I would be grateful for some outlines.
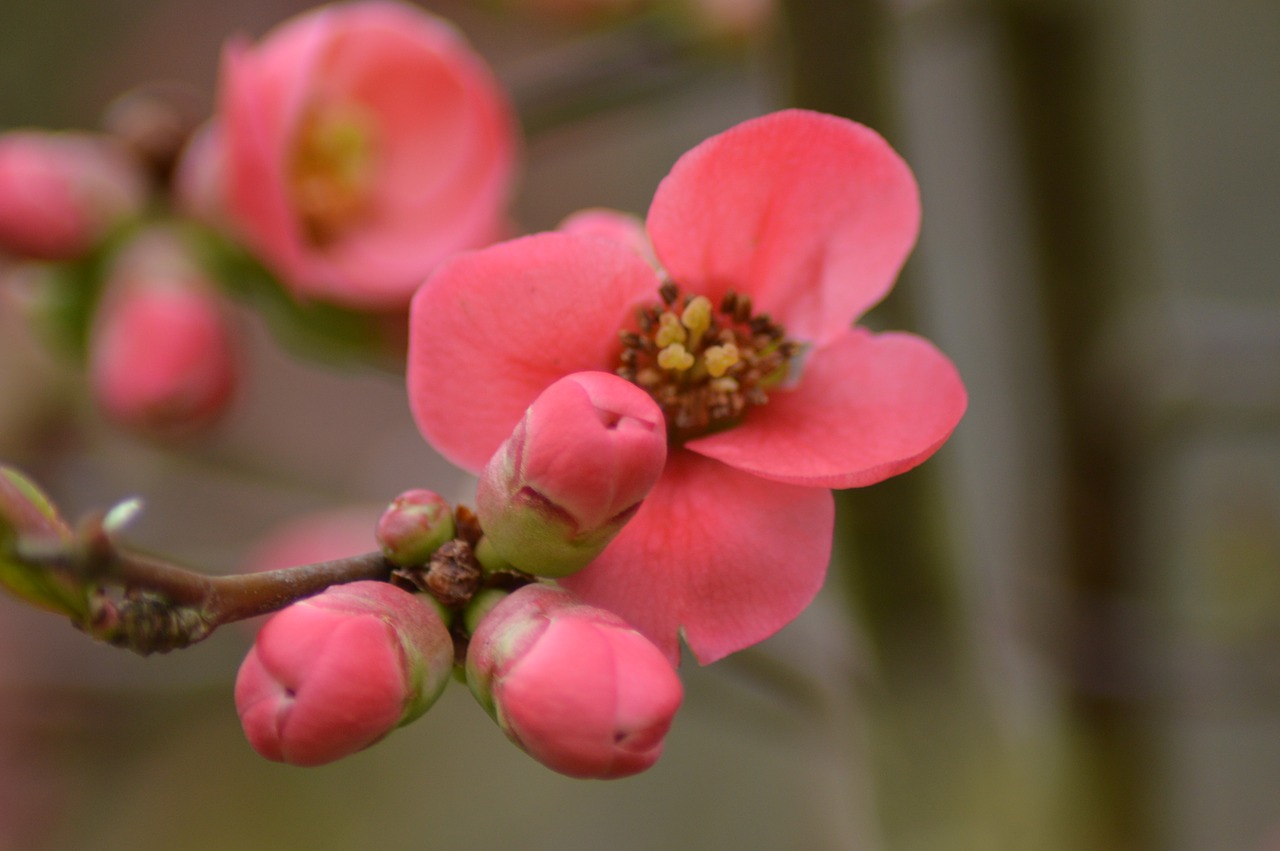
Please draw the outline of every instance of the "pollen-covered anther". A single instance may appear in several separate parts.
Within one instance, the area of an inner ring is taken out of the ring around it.
[[[654,341],[658,347],[665,348],[675,344],[683,344],[688,339],[688,335],[679,318],[674,313],[664,312],[658,317],[659,325]]]
[[[703,296],[696,296],[688,301],[680,317],[680,324],[689,331],[689,349],[696,349],[700,344],[704,335],[711,326],[712,312],[712,306],[710,300]]]
[[[740,359],[737,347],[732,343],[727,343],[723,345],[711,346],[704,351],[704,360],[708,374],[713,378],[719,378],[725,375],[730,367],[738,363]]]
[[[667,423],[669,439],[679,443],[739,424],[749,406],[767,403],[767,390],[784,383],[800,346],[786,338],[784,330],[767,315],[754,315],[750,297],[728,292],[717,309],[706,296],[681,296],[675,284],[668,282],[658,291],[660,300],[637,311],[638,332],[628,330],[619,335],[622,345],[617,373],[646,390],[659,403]]]
[[[657,358],[658,365],[664,369],[680,372],[690,369],[695,364],[695,359],[680,342],[673,342],[660,351]]]

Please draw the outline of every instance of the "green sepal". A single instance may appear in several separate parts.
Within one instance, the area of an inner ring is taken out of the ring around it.
[[[0,466],[0,586],[15,597],[40,608],[68,616],[78,622],[87,622],[89,613],[88,593],[82,584],[66,572],[49,566],[28,564],[19,557],[19,547],[46,544],[51,547],[71,545],[72,533],[46,495],[32,482],[13,468]]]
[[[205,268],[217,279],[227,293],[248,305],[263,318],[275,338],[285,347],[302,356],[341,366],[363,364],[398,371],[403,369],[403,344],[395,341],[388,331],[403,324],[400,334],[407,334],[407,320],[397,323],[394,316],[353,310],[322,301],[299,299],[289,292],[272,272],[241,246],[212,230],[192,227],[189,231],[189,242]]]

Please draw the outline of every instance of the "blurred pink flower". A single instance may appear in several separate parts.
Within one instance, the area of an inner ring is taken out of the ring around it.
[[[772,635],[805,608],[822,584],[832,543],[834,508],[830,489],[868,485],[917,466],[947,440],[966,407],[966,393],[952,363],[927,341],[906,333],[873,334],[849,324],[886,295],[917,236],[919,215],[918,189],[909,168],[875,132],[850,121],[807,111],[787,111],[748,121],[703,143],[682,157],[658,189],[647,219],[649,237],[668,278],[659,303],[660,277],[634,250],[597,238],[551,233],[535,235],[455,258],[431,277],[413,301],[408,386],[415,419],[427,440],[456,464],[478,471],[544,387],[576,370],[615,369],[649,391],[664,409],[671,448],[663,475],[634,518],[594,563],[563,582],[589,603],[617,612],[676,660],[682,634],[698,660],[708,663]]]
[[[197,162],[183,164],[181,181],[196,207],[226,219],[295,294],[366,309],[402,308],[428,272],[450,253],[487,244],[503,232],[517,146],[515,121],[504,95],[487,67],[448,23],[408,4],[376,0],[320,7],[284,23],[254,46],[233,42],[225,52],[215,125],[188,150]]]
[[[426,711],[444,689],[453,668],[453,641],[432,604],[385,582],[363,581],[332,587],[318,595],[291,605],[268,620],[240,669],[235,688],[236,705],[246,736],[256,751],[268,759],[301,766],[321,765],[362,750]]]
[[[545,766],[572,777],[606,779],[628,776],[649,768],[660,756],[665,736],[682,700],[682,687],[674,669],[658,648],[614,614],[581,603],[565,590],[537,584],[523,587],[492,608],[474,632],[467,654],[467,681],[481,703],[513,741]]]
[[[542,576],[564,576],[588,565],[636,512],[661,475],[666,455],[666,439],[662,411],[643,390],[615,375],[601,372],[578,372],[555,381],[539,395],[484,469],[477,490],[477,514],[486,537],[503,558],[522,570]]]
[[[107,139],[87,134],[45,132],[32,130],[0,133],[0,251],[28,258],[48,260],[74,259],[88,252],[117,223],[141,210],[145,193],[145,181],[134,163]]]
[[[211,424],[225,411],[237,379],[237,362],[225,304],[173,234],[157,230],[140,235],[115,258],[101,306],[91,333],[89,363],[91,387],[101,408],[113,421],[161,436],[191,431]]]

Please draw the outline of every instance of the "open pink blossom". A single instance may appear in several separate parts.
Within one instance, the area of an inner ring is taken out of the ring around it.
[[[424,437],[455,463],[477,471],[515,426],[530,400],[561,375],[583,370],[612,369],[648,390],[665,412],[670,446],[663,475],[636,515],[594,563],[563,582],[588,602],[616,612],[677,659],[679,634],[704,664],[761,640],[792,620],[811,600],[823,582],[832,540],[835,506],[829,489],[868,485],[909,469],[931,455],[950,435],[966,407],[966,393],[952,363],[927,341],[906,333],[871,334],[850,324],[887,293],[918,235],[918,189],[909,168],[875,132],[848,120],[795,109],[754,119],[709,139],[682,157],[659,187],[647,218],[647,231],[666,276],[656,273],[634,249],[604,239],[559,233],[538,234],[455,258],[430,278],[413,302],[408,384],[413,411]]]
[[[651,767],[661,754],[664,739],[684,694],[677,674],[659,649],[615,614],[582,603],[564,589],[534,584],[519,589],[485,615],[472,637],[467,656],[467,680],[475,695],[513,741],[545,766],[573,777],[607,779],[629,776]]]
[[[76,259],[90,250],[115,225],[140,211],[145,195],[145,181],[136,165],[105,137],[79,133],[59,133],[31,130],[0,133],[0,251],[23,257],[48,260]]]
[[[183,164],[181,182],[205,211],[226,220],[297,295],[367,309],[402,308],[430,269],[453,252],[486,244],[501,234],[513,171],[516,131],[510,107],[488,68],[449,24],[415,7],[386,0],[322,6],[284,23],[257,44],[232,43],[225,52],[215,123],[188,153],[200,162]],[[226,209],[208,210],[214,200]]]
[[[236,678],[235,701],[244,731],[252,747],[267,759],[302,766],[320,765],[342,758],[377,742],[394,729],[418,717],[432,705],[447,684],[453,665],[453,641],[433,605],[385,582],[364,581],[331,587],[319,595],[294,603],[272,617],[260,631]]]

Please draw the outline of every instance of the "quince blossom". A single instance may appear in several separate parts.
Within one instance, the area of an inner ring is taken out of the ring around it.
[[[426,274],[446,255],[492,242],[506,228],[505,209],[513,177],[517,132],[510,106],[489,69],[450,24],[408,4],[381,1],[326,5],[286,21],[254,46],[235,41],[225,50],[216,118],[190,145],[178,179],[188,207],[241,236],[296,295],[364,309],[402,309]]]
[[[657,272],[629,245],[587,234],[541,233],[456,257],[439,267],[412,304],[408,386],[413,412],[424,437],[454,463],[478,472],[542,390],[563,375],[584,370],[612,369],[650,392],[665,414],[670,448],[663,474],[633,519],[593,563],[561,582],[589,604],[616,612],[677,660],[680,635],[704,664],[773,635],[807,606],[823,582],[833,539],[834,503],[830,489],[869,485],[907,470],[927,459],[951,435],[968,402],[954,365],[930,343],[909,333],[871,333],[850,324],[888,293],[918,234],[920,210],[917,185],[908,167],[878,134],[849,120],[793,109],[751,120],[708,140],[682,156],[659,186],[646,220],[648,236],[663,271]]]

